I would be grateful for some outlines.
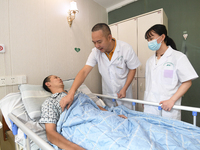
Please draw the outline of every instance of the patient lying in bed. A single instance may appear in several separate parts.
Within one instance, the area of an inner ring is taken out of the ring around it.
[[[40,121],[44,123],[46,128],[48,140],[52,143],[56,145],[54,145],[58,150],[58,147],[68,149],[83,149],[81,148],[90,149],[98,149],[102,150],[107,149],[115,150],[140,149],[171,149],[169,150],[178,149],[190,149],[192,150],[199,149],[200,145],[200,130],[199,128],[184,122],[168,119],[163,118],[158,116],[150,115],[143,113],[130,110],[123,106],[120,106],[112,108],[108,108],[109,111],[101,111],[99,107],[86,95],[82,93],[77,93],[74,98],[74,101],[70,108],[65,110],[60,116],[61,110],[58,103],[52,100],[52,105],[53,109],[59,109],[60,113],[53,114],[49,114],[45,116],[46,112],[50,110],[44,105],[47,105],[46,101],[42,107],[42,117]],[[60,94],[54,94],[50,97],[62,97],[62,91],[58,91]],[[128,117],[128,119],[124,119],[116,115],[123,115]],[[44,122],[50,118],[52,119],[52,123],[46,123]],[[47,86],[52,89],[52,94],[55,91],[52,88],[52,84]],[[57,81],[52,78],[52,82],[58,82],[62,83],[62,81]],[[59,117],[59,120],[55,118]]]
[[[42,112],[41,116],[40,123],[45,123],[45,126],[48,140],[53,144],[54,144],[63,149],[70,148],[78,149],[78,148],[82,149],[82,148],[68,141],[61,136],[56,132],[56,125],[60,117],[60,115],[62,112],[62,110],[59,104],[59,102],[63,97],[67,95],[67,91],[64,90],[64,88],[63,81],[58,77],[54,75],[52,75],[45,78],[43,84],[44,89],[52,93],[51,97],[50,97],[43,103],[42,108]],[[104,111],[108,111],[100,106],[98,106],[98,110]],[[126,119],[127,117],[123,115],[117,115],[119,116]]]

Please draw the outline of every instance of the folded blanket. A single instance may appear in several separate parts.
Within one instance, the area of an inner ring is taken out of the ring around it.
[[[107,111],[101,111],[98,107],[87,95],[81,93],[76,96],[72,105],[69,109],[64,111],[61,115],[60,119],[57,125],[57,131],[67,139],[81,146],[86,149],[91,150],[135,150],[139,149],[140,150],[144,149],[159,150],[165,149],[174,150],[190,149],[193,150],[200,149],[200,128],[194,126],[190,124],[180,121],[169,119],[164,118],[127,109],[125,106],[121,106],[115,107]],[[128,119],[124,119],[118,116],[118,115],[122,114],[128,117]]]

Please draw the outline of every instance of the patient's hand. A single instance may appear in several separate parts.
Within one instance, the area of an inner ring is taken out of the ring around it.
[[[67,108],[68,110],[69,108],[70,107],[72,103],[74,98],[74,94],[67,93],[69,94],[67,95],[60,100],[60,105],[62,109],[63,112],[66,106],[67,105],[68,105]]]
[[[127,119],[127,117],[123,115],[117,115],[122,118]]]
[[[100,110],[104,111],[108,111],[102,107],[98,105],[96,106],[98,106]]]

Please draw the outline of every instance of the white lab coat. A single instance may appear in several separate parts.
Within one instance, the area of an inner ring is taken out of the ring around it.
[[[105,53],[100,52],[97,48],[93,48],[91,53],[90,54],[86,63],[86,65],[88,65],[94,67],[98,62],[98,68],[100,73],[102,77],[102,93],[105,95],[113,96],[117,97],[117,93],[122,89],[126,81],[129,70],[130,69],[136,69],[140,64],[140,62],[131,46],[125,42],[116,40],[116,47],[110,62],[109,60]],[[132,86],[130,85],[127,90],[126,93],[126,97],[128,98],[132,98]],[[111,100],[104,99],[105,103],[109,106],[111,106]],[[127,104],[123,103],[124,104],[126,105],[131,108],[132,106],[130,107],[130,103]],[[118,104],[123,104],[120,102],[118,101]]]
[[[158,103],[161,101],[170,99],[176,92],[180,86],[182,82],[183,82],[197,78],[198,78],[198,76],[188,59],[186,55],[181,52],[174,50],[169,46],[167,50],[164,54],[159,60],[157,64],[156,63],[156,56],[154,55],[147,60],[146,67],[146,86],[145,90],[144,99],[146,101],[156,102]],[[181,120],[181,111],[172,109],[170,112],[162,110],[162,116],[175,119]],[[158,107],[145,105],[144,108],[144,112],[159,115],[159,112]],[[176,101],[175,105],[181,105],[181,98],[177,101]]]

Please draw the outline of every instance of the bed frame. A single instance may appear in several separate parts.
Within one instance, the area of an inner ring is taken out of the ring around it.
[[[54,150],[55,149],[51,146],[37,135],[28,128],[16,117],[11,113],[8,115],[10,119],[13,123],[12,128],[17,128],[15,129],[13,129],[13,134],[15,135],[17,134],[15,130],[18,128],[19,128],[23,131],[26,136],[25,137],[27,136],[26,141],[29,143],[30,139],[42,149],[46,150],[46,149],[50,150]],[[158,109],[161,110],[162,110],[161,105],[158,104],[160,103],[149,102],[141,100],[125,98],[119,99],[116,97],[109,96],[105,95],[97,94],[94,93],[94,95],[104,98],[115,99],[123,101],[132,102],[132,105],[135,106],[136,103],[143,104],[151,105],[154,106],[158,106]],[[182,110],[191,111],[193,116],[193,125],[196,126],[196,120],[197,112],[200,112],[200,108],[184,106],[180,106],[174,105],[173,108],[174,109]],[[28,150],[32,149],[30,147],[30,143],[29,145],[28,143],[26,149]],[[162,116],[162,111],[160,111],[160,115]],[[132,107],[134,108],[136,107]]]
[[[7,141],[7,137],[6,132],[10,130],[6,123],[3,115],[2,114],[2,119],[3,133],[4,141]]]
[[[134,107],[136,103],[150,105],[159,107],[158,108],[159,111],[160,109],[160,116],[162,116],[162,111],[161,111],[162,109],[160,104],[158,103],[145,101],[141,100],[126,98],[119,99],[116,97],[109,96],[100,94],[95,94],[95,93],[93,94],[99,97],[112,99],[116,99],[122,101],[132,102],[132,104]],[[197,112],[200,112],[200,108],[195,107],[191,107],[185,106],[174,105],[173,108],[174,109],[180,110],[191,111],[193,116],[193,125],[197,126],[196,125],[196,120]]]

